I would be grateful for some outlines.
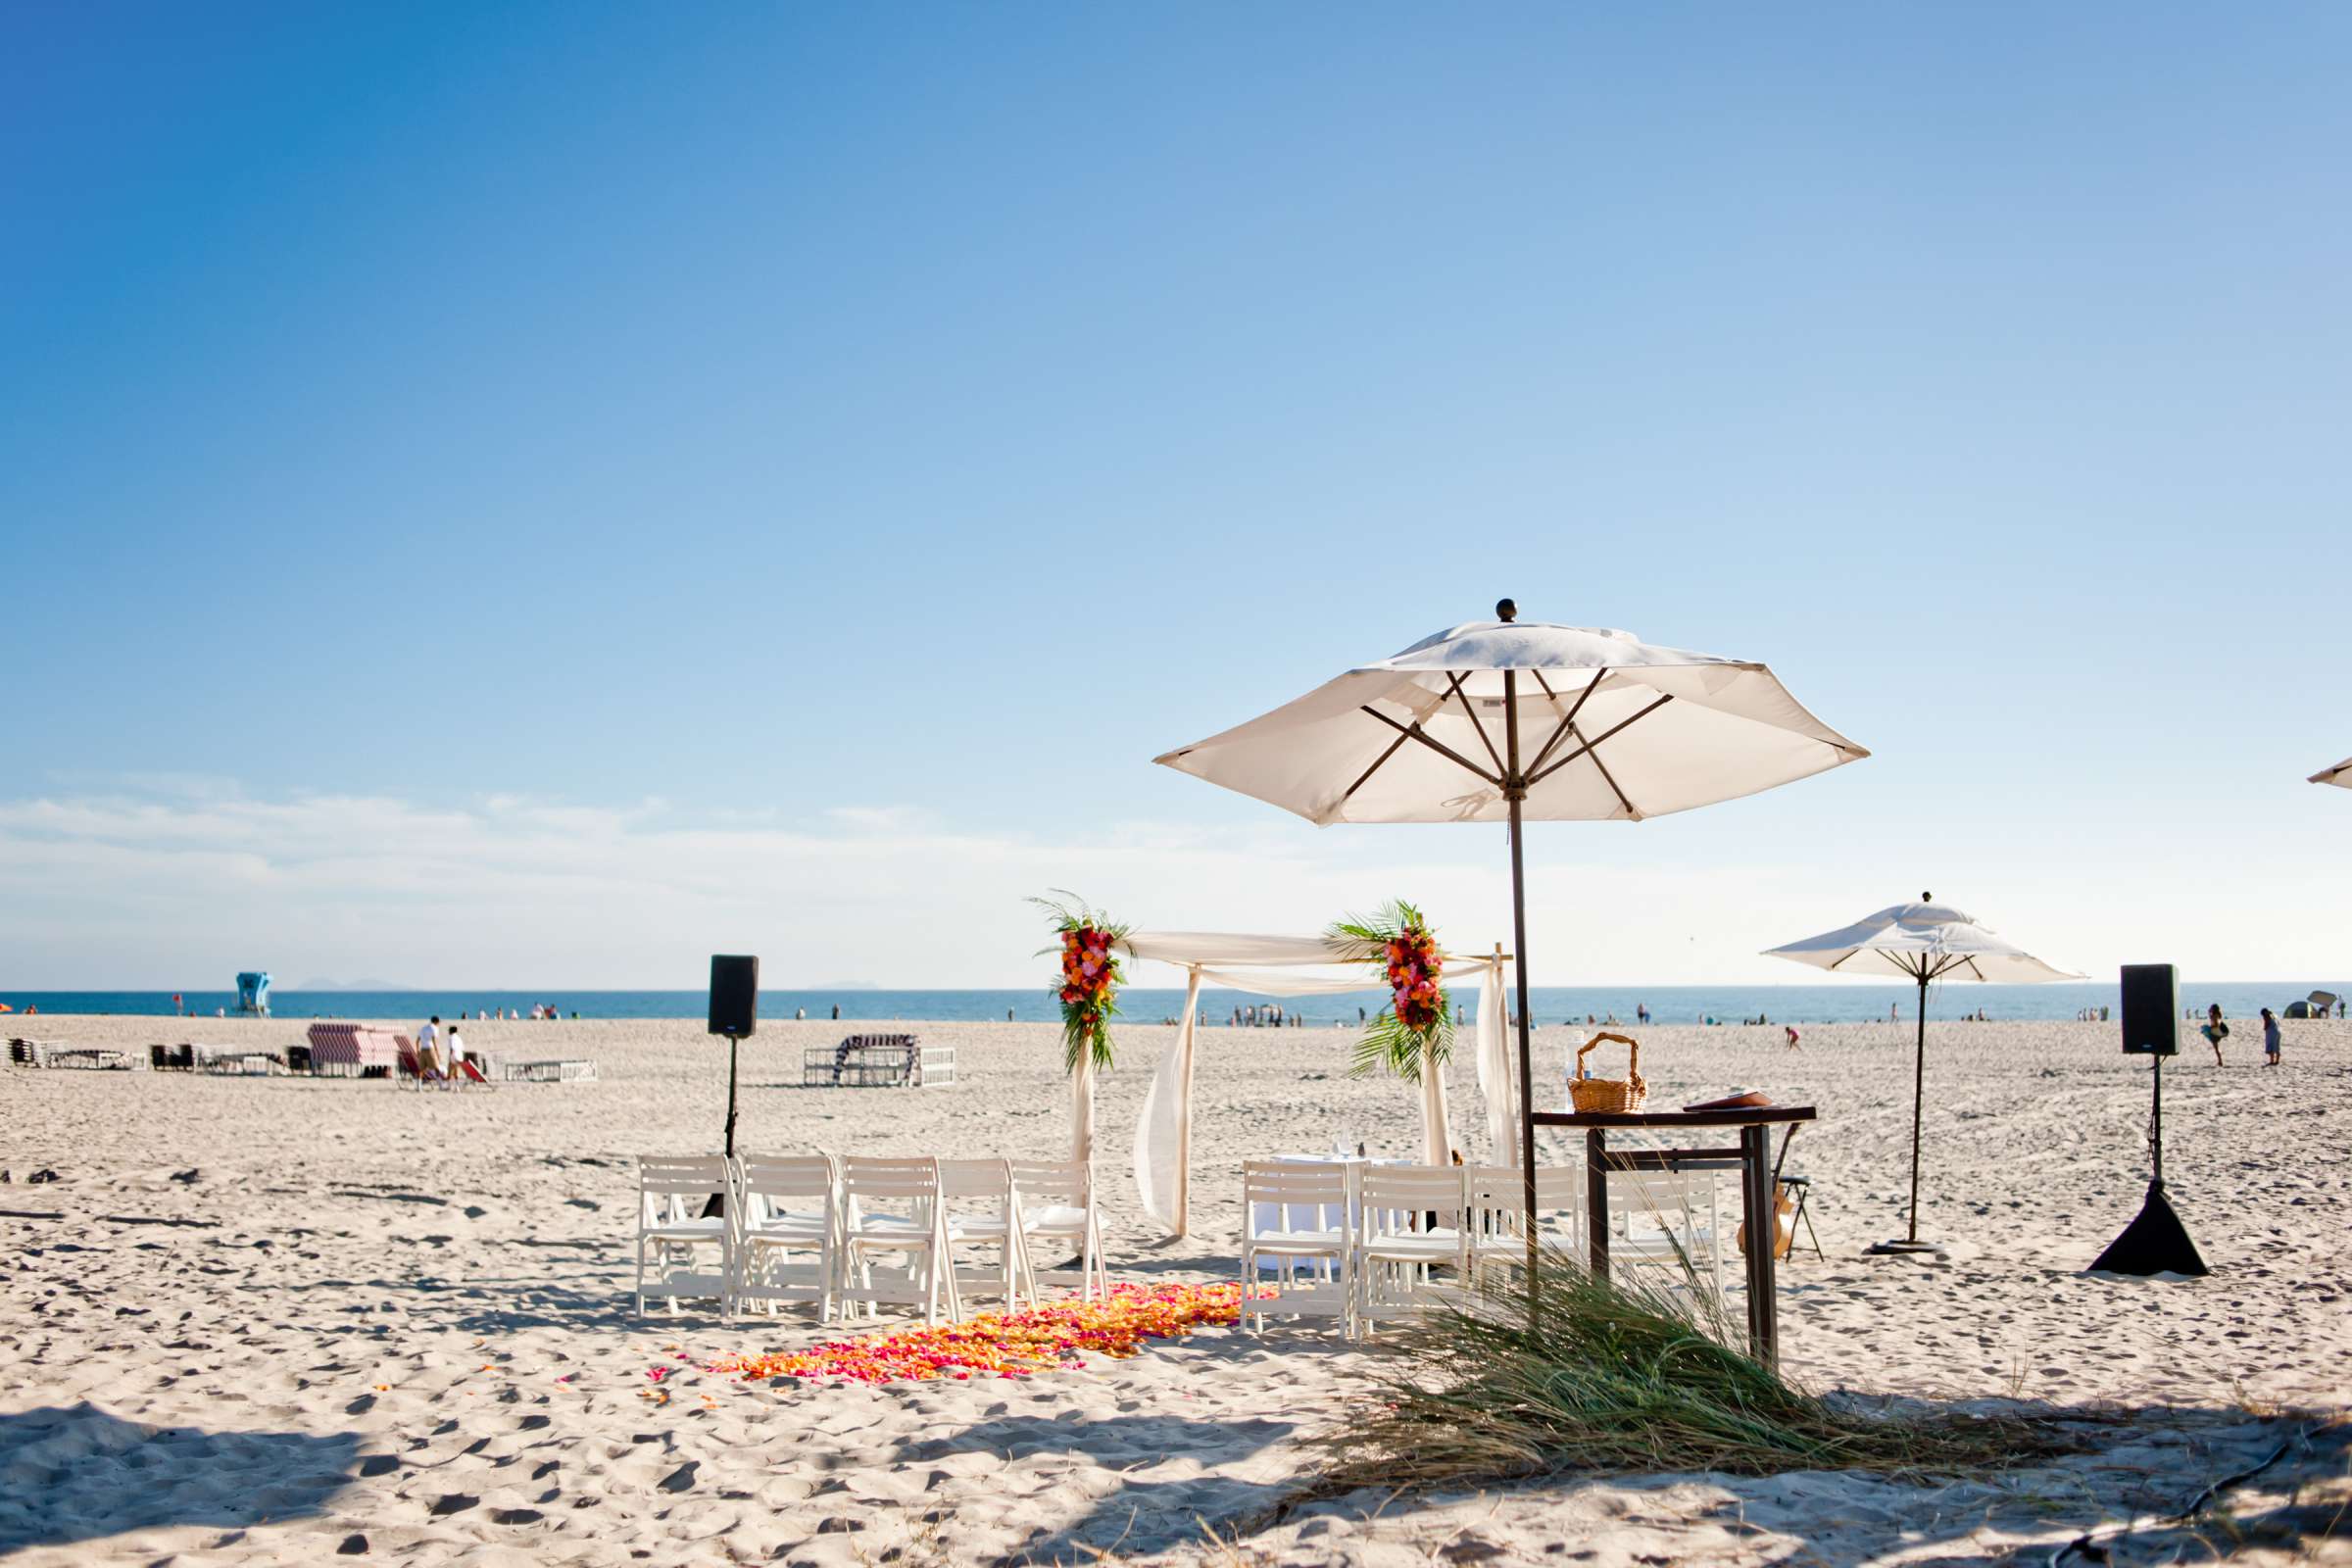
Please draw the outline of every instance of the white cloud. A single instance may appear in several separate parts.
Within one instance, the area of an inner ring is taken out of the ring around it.
[[[1509,939],[1506,843],[1500,828],[1312,829],[1274,815],[1240,830],[1155,820],[1125,821],[1075,840],[975,828],[887,802],[848,804],[796,822],[765,810],[692,815],[657,799],[607,807],[503,795],[453,808],[374,795],[308,795],[265,800],[211,786],[0,801],[0,984],[30,989],[214,986],[256,964],[289,979],[361,973],[422,985],[596,988],[694,988],[710,952],[760,952],[777,988],[850,980],[913,987],[1040,985],[1041,924],[1024,896],[1068,887],[1129,921],[1169,928],[1315,932],[1339,913],[1405,895],[1428,908],[1448,942],[1467,949]],[[1767,843],[1735,864],[1656,833],[1657,859],[1568,860],[1622,845],[1567,824],[1530,834],[1530,949],[1538,983],[1808,983],[1803,971],[1757,956],[1760,949],[1846,921],[1911,890],[1886,886],[1877,850],[1834,843],[1799,856]],[[2326,922],[2291,917],[2273,892],[2280,925],[2253,929],[2232,908],[2178,900],[2163,870],[2097,879],[2025,858],[1971,867],[1996,901],[1977,910],[2009,936],[2103,978],[2124,958],[2174,958],[2202,978],[2327,978]],[[1139,983],[1174,984],[1174,973],[1146,965]],[[2279,929],[2310,937],[2301,952],[2279,943]],[[1936,886],[1968,908],[1979,892]]]

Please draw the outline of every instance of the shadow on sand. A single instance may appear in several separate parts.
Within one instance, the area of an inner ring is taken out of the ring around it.
[[[1118,1470],[1138,1470],[1175,1458],[1189,1458],[1207,1470],[1256,1455],[1296,1432],[1293,1423],[1268,1419],[1200,1421],[1148,1413],[1094,1419],[994,1419],[947,1437],[906,1444],[893,1458],[902,1465],[930,1462],[960,1453],[987,1452],[1013,1462],[1041,1452],[1082,1454],[1088,1462]],[[1040,1524],[1004,1560],[1042,1565],[1088,1564],[1149,1553],[1201,1541],[1202,1520],[1231,1521],[1265,1514],[1292,1489],[1293,1481],[1254,1482],[1231,1476],[1197,1474],[1168,1482],[1131,1479],[1081,1516],[1056,1528]]]
[[[0,1417],[0,1554],[30,1546],[67,1544],[137,1530],[190,1525],[231,1529],[318,1514],[349,1483],[359,1441],[355,1435],[317,1436],[290,1432],[208,1431],[124,1421],[87,1403],[68,1408],[46,1407]]]

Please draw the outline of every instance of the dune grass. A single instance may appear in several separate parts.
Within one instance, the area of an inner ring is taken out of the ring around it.
[[[1403,1327],[1376,1386],[1348,1424],[1321,1440],[1326,1461],[1314,1491],[1321,1495],[1361,1487],[1427,1488],[1572,1471],[1715,1471],[1752,1475],[1801,1469],[1862,1470],[1904,1478],[1990,1469],[2046,1456],[2070,1446],[2048,1424],[2016,1419],[1878,1417],[1838,1408],[1739,1349],[1719,1301],[1695,1289],[1680,1298],[1656,1288],[1616,1284],[1593,1276],[1577,1261],[1547,1249],[1538,1269],[1542,1310],[1531,1327],[1525,1294],[1498,1295],[1469,1305],[1437,1307]]]

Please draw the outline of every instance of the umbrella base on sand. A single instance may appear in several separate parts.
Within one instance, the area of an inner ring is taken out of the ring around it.
[[[1942,1254],[1945,1249],[1937,1243],[1897,1239],[1875,1244],[1866,1250],[1865,1255],[1890,1255]]]

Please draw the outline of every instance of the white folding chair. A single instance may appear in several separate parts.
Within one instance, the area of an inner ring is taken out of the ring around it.
[[[832,1318],[840,1266],[841,1216],[838,1164],[830,1155],[821,1153],[805,1156],[742,1156],[737,1163],[736,1184],[738,1220],[732,1300],[738,1306],[747,1301],[760,1301],[771,1316],[776,1301],[815,1301],[821,1322]],[[794,1253],[810,1254],[795,1263]]]
[[[845,1308],[850,1300],[861,1300],[870,1316],[883,1301],[922,1307],[926,1323],[937,1324],[944,1301],[951,1321],[961,1318],[961,1311],[948,1250],[937,1159],[888,1160],[851,1156],[842,1161],[843,1242],[840,1293]],[[897,1260],[898,1270],[874,1267],[876,1257]]]
[[[1040,1282],[1076,1286],[1083,1299],[1107,1297],[1109,1289],[1090,1168],[1084,1161],[1012,1161],[1008,1162],[1028,1269],[1028,1284],[1034,1301]],[[1037,1259],[1066,1250],[1078,1267],[1037,1267]]]
[[[945,1216],[947,1251],[959,1301],[977,1293],[995,1295],[1008,1311],[1017,1309],[1024,1290],[1035,1300],[1019,1221],[1020,1206],[1007,1160],[996,1158],[939,1160],[939,1177]],[[956,1256],[959,1246],[996,1250],[994,1268],[957,1266]]]
[[[679,1296],[714,1298],[719,1301],[722,1317],[728,1310],[734,1263],[732,1170],[725,1156],[639,1156],[639,1215],[635,1310],[644,1316],[649,1261],[653,1264],[655,1290],[667,1298],[670,1313],[676,1314]],[[725,1195],[726,1214],[707,1216],[702,1212],[712,1195]],[[707,1267],[704,1252],[713,1249],[717,1256]]]
[[[1525,1270],[1527,1258],[1525,1196],[1521,1168],[1514,1166],[1472,1166],[1465,1171],[1465,1220],[1472,1274],[1482,1289],[1494,1270]],[[1540,1166],[1536,1168],[1538,1243],[1582,1260],[1586,1232],[1584,1218],[1587,1196],[1584,1168],[1577,1166]]]
[[[1245,1327],[1258,1333],[1268,1306],[1261,1295],[1261,1262],[1275,1268],[1277,1296],[1271,1310],[1296,1315],[1324,1315],[1336,1318],[1344,1335],[1352,1327],[1355,1245],[1352,1223],[1355,1165],[1292,1161],[1247,1161],[1244,1167],[1245,1232],[1242,1258]],[[1301,1275],[1298,1264],[1314,1265]]]
[[[1356,1263],[1356,1318],[1368,1335],[1379,1321],[1409,1316],[1428,1303],[1464,1290],[1470,1277],[1466,1215],[1466,1171],[1462,1166],[1366,1166],[1359,1175],[1360,1237]],[[1441,1285],[1432,1274],[1439,1267],[1452,1270],[1452,1280]]]
[[[1690,1284],[1702,1269],[1710,1277],[1716,1299],[1723,1298],[1724,1280],[1719,1235],[1718,1186],[1715,1171],[1611,1172],[1608,1178],[1609,1248],[1612,1270],[1648,1265],[1665,1270],[1669,1289]]]

